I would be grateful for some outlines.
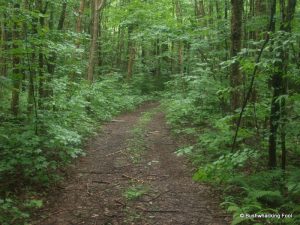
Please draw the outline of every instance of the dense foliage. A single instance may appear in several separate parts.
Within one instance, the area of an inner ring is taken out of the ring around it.
[[[0,224],[22,224],[29,216],[28,212],[32,209],[41,207],[43,203],[40,199],[46,188],[61,180],[62,176],[60,171],[74,159],[85,154],[82,149],[84,142],[88,136],[92,135],[100,122],[109,120],[116,114],[132,109],[146,99],[139,88],[123,82],[122,75],[114,72],[100,78],[91,85],[84,77],[88,59],[85,52],[89,38],[89,33],[74,33],[71,28],[75,24],[69,24],[62,31],[52,28],[50,23],[60,23],[53,18],[59,18],[60,8],[64,6],[62,1],[50,2],[35,1],[19,2],[1,2],[0,6],[2,30],[1,52],[0,101],[0,196]],[[72,22],[72,9],[78,5],[74,1],[67,10],[66,14],[71,14],[67,22]],[[45,14],[38,11],[39,3],[45,9],[49,7],[50,12]],[[76,43],[80,41],[87,44],[80,47]],[[51,66],[56,66],[52,73]]]
[[[23,217],[28,216],[14,206],[25,208],[40,206],[42,205],[37,204],[39,196],[36,191],[48,186],[62,179],[57,173],[58,169],[62,168],[71,162],[71,160],[84,154],[81,147],[85,139],[95,131],[95,125],[101,121],[109,120],[112,116],[117,114],[126,110],[132,110],[138,104],[142,102],[146,98],[141,97],[126,85],[122,84],[119,77],[113,76],[104,79],[96,83],[91,87],[84,81],[73,85],[72,92],[66,90],[67,83],[62,79],[53,80],[56,84],[53,90],[55,94],[52,99],[47,102],[52,109],[38,111],[38,118],[28,118],[28,115],[22,113],[17,118],[7,115],[2,114],[1,119],[1,142],[0,146],[1,150],[0,169],[1,192],[5,197],[1,200],[0,205],[1,210],[0,215],[1,224],[5,224],[6,221],[16,221]],[[23,196],[20,203],[15,198],[14,193],[24,189],[28,192],[26,196]]]
[[[168,120],[176,134],[193,137],[194,144],[177,150],[177,154],[189,156],[197,169],[193,179],[215,184],[223,189],[223,207],[233,214],[233,224],[299,224],[300,174],[299,162],[300,110],[300,29],[299,3],[295,0],[119,0],[0,0],[0,22],[1,26],[0,63],[0,224],[22,224],[29,216],[28,209],[42,207],[38,192],[60,180],[59,170],[84,153],[82,147],[84,140],[95,131],[96,122],[104,121],[125,110],[130,110],[147,98],[142,96],[160,92]],[[246,214],[293,214],[292,218],[278,220],[240,217]]]
[[[283,14],[282,7],[289,7],[292,1],[278,1],[285,5],[277,5],[275,13],[276,29],[268,31],[270,13],[272,1],[255,1],[255,4],[263,4],[255,8],[248,8],[246,4],[254,4],[254,1],[244,1],[244,16],[242,47],[238,55],[232,56],[228,50],[226,37],[230,37],[230,31],[227,27],[230,23],[229,19],[221,19],[224,15],[213,12],[212,16],[205,18],[212,21],[209,25],[204,19],[202,30],[194,30],[190,35],[189,40],[191,55],[195,57],[190,64],[186,59],[190,69],[182,74],[174,75],[173,79],[168,82],[163,102],[165,106],[169,123],[173,126],[174,132],[180,135],[190,135],[194,137],[195,144],[179,149],[176,153],[188,155],[198,169],[194,176],[195,180],[213,183],[223,191],[224,201],[222,205],[233,215],[233,224],[300,224],[299,198],[300,194],[299,177],[300,172],[299,163],[299,71],[299,14],[296,6],[290,32],[282,29],[284,21]],[[238,61],[242,80],[238,86],[232,86],[232,67]],[[274,215],[283,214],[293,214],[292,218],[247,218],[245,214]],[[274,150],[270,142],[272,135],[276,135],[275,146],[277,163],[270,162],[270,151]],[[234,89],[238,89],[241,96],[241,100],[237,107],[232,108],[232,97],[235,93]],[[242,119],[239,128],[236,141],[234,141],[237,123],[242,111]],[[273,86],[282,81],[282,91],[274,97],[277,87]],[[271,120],[275,103],[279,111],[274,114],[278,121]],[[272,124],[278,127],[276,133],[270,128]],[[280,73],[279,80],[275,81],[274,74]],[[250,98],[247,99],[247,93],[251,87]],[[209,10],[210,1],[206,1],[208,6],[204,9]],[[261,58],[257,61],[259,55],[262,50]],[[252,76],[256,79],[251,83]],[[277,66],[283,63],[283,67]]]

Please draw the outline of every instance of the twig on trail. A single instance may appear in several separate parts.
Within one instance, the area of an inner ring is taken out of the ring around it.
[[[131,177],[127,175],[123,174],[122,173],[122,177],[132,180],[134,180],[140,183],[144,183],[144,181],[137,178]]]
[[[105,184],[112,184],[110,182],[106,181],[101,181],[93,180],[92,183]]]
[[[126,150],[123,150],[125,149],[121,150],[120,150],[106,155],[106,157],[120,153],[121,153]]]
[[[113,172],[98,171],[78,171],[78,173],[87,174],[107,174],[105,175],[113,174],[117,174],[120,172],[115,172],[111,173]]]
[[[91,193],[89,189],[89,183],[86,183],[86,193],[89,195],[91,195]]]
[[[149,202],[153,201],[157,199],[163,195],[169,192],[170,192],[170,190],[166,190],[168,191],[162,192],[160,193],[151,199],[150,198]]]
[[[112,218],[117,217],[114,213],[114,215],[109,215],[104,213],[104,216]]]
[[[141,207],[135,207],[138,209],[144,212],[149,213],[176,213],[181,212],[183,211],[177,210],[148,210]]]
[[[169,177],[169,175],[153,174],[149,174],[147,175],[148,177],[153,176],[158,177],[156,176],[163,177]]]
[[[125,120],[119,120],[113,119],[115,120],[111,120],[111,122],[125,122]]]
[[[115,200],[115,202],[123,206],[124,208],[126,205],[126,204],[118,200]]]
[[[71,211],[71,209],[61,209],[63,210],[56,211],[52,213],[49,215],[48,214],[48,218],[53,215],[59,214],[66,211]]]
[[[80,188],[67,188],[62,190],[63,192],[76,191],[81,191],[84,189]]]
[[[157,178],[161,178],[158,180],[162,180],[170,176],[168,175],[157,175],[153,174],[155,175],[147,175],[147,178],[145,179],[150,180],[157,180]]]
[[[114,214],[110,215],[106,213],[102,214],[107,217],[114,218],[118,218],[122,217],[122,215]]]
[[[105,172],[99,171],[78,171],[78,173],[89,174],[105,174]]]
[[[160,131],[149,131],[148,134],[160,134]]]
[[[177,213],[182,211],[179,210],[147,210],[143,212],[156,213]]]
[[[155,174],[150,174],[146,176],[149,177],[169,177],[169,175],[165,175]]]

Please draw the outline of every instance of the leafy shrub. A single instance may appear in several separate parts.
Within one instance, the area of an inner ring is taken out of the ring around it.
[[[242,169],[250,159],[253,160],[257,160],[260,156],[257,151],[249,149],[243,149],[245,150],[241,150],[234,152],[236,153],[229,153],[225,155],[220,156],[218,159],[213,162],[206,165],[199,169],[194,175],[194,179],[196,180],[213,181],[217,183],[221,183],[227,181],[235,176],[237,170]]]

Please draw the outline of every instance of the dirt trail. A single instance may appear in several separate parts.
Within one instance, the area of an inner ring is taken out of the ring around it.
[[[177,145],[170,135],[168,127],[166,126],[163,113],[156,112],[144,131],[144,143],[146,150],[142,152],[140,160],[134,162],[130,157],[127,147],[129,142],[133,137],[132,130],[143,113],[159,106],[154,103],[149,103],[142,106],[132,113],[128,113],[121,116],[103,126],[103,131],[91,140],[87,146],[87,156],[78,160],[67,179],[59,191],[55,191],[50,198],[46,206],[39,214],[36,221],[31,224],[38,225],[77,225],[81,224],[94,225],[119,225],[123,224],[148,225],[223,225],[227,224],[224,213],[218,207],[218,201],[209,187],[192,181],[190,169],[185,159],[174,154]]]

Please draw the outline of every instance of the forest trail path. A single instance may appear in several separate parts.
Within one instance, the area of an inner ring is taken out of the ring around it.
[[[163,113],[159,111],[158,103],[147,103],[138,108],[135,112],[127,113],[104,125],[102,131],[87,143],[87,156],[79,159],[69,173],[70,174],[59,191],[54,191],[47,205],[39,213],[37,220],[31,224],[40,225],[77,225],[81,224],[94,225],[119,225],[123,224],[148,225],[223,225],[227,224],[224,213],[218,208],[219,203],[212,190],[207,186],[192,181],[190,167],[185,159],[174,154],[177,146],[165,122]],[[135,136],[142,130],[143,140],[137,140]],[[146,117],[144,112],[148,112],[148,122]],[[140,146],[144,151],[137,151]],[[131,150],[136,157],[132,158]]]

